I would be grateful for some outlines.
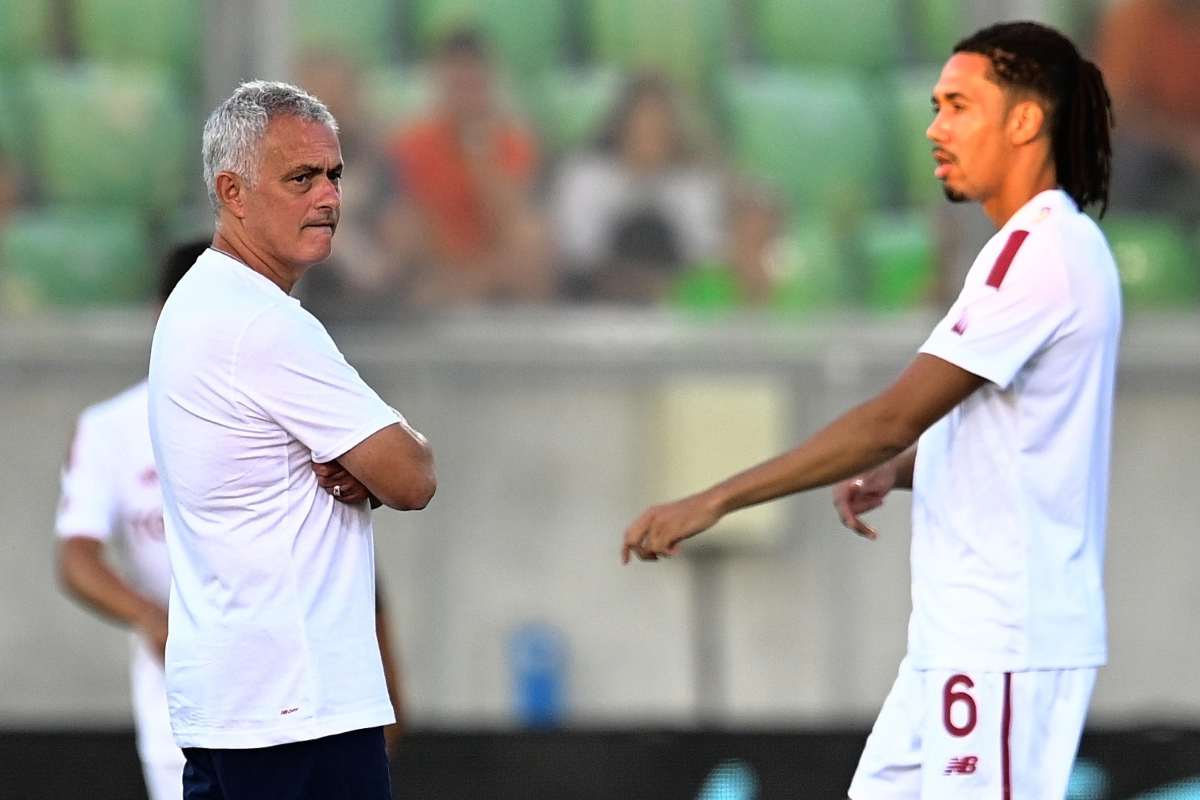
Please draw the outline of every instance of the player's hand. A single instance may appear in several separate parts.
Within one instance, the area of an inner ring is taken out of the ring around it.
[[[324,463],[313,462],[312,467],[317,479],[318,485],[340,502],[351,504],[357,504],[372,499],[369,490],[357,479],[342,467],[337,460]]]
[[[168,631],[166,609],[156,605],[148,603],[143,610],[133,622],[133,627],[146,641],[161,663],[165,662],[165,649]]]
[[[889,462],[875,469],[835,485],[833,492],[833,502],[843,525],[870,540],[878,539],[878,531],[863,521],[860,516],[883,505],[885,496],[894,488],[896,477],[895,467]]]
[[[711,498],[702,493],[670,503],[651,507],[638,517],[625,533],[621,554],[622,564],[629,563],[631,554],[635,554],[640,560],[651,561],[676,555],[683,541],[713,526],[721,516]]]

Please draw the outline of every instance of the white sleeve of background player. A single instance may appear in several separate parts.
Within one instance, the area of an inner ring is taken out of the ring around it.
[[[61,495],[56,516],[55,531],[60,538],[83,536],[104,540],[109,539],[115,530],[119,511],[119,502],[113,458],[114,452],[109,445],[107,428],[92,413],[86,412],[78,420],[61,477]]]
[[[1052,242],[1043,242],[1030,236],[1019,245],[1004,269],[1002,253],[985,282],[968,284],[948,313],[921,347],[920,351],[943,359],[1006,389],[1026,363],[1059,337],[1075,311],[1066,278],[1063,259]]]
[[[346,360],[324,328],[314,317],[296,308],[279,307],[262,314],[244,333],[236,360],[236,383],[250,409],[271,419],[308,448],[314,460],[322,463],[334,460],[384,427],[402,421],[402,416],[383,401]]]

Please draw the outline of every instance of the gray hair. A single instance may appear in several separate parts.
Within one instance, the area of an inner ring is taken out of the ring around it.
[[[286,83],[256,80],[243,83],[211,113],[204,126],[202,142],[203,175],[211,207],[216,212],[219,207],[215,183],[217,173],[225,171],[235,173],[252,186],[257,179],[260,160],[260,146],[269,122],[278,116],[290,116],[309,121],[323,123],[336,133],[338,129],[336,120],[322,102],[302,89]]]

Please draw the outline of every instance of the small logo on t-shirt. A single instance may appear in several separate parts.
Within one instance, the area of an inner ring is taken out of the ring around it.
[[[951,758],[944,771],[944,775],[948,775],[957,774],[964,775],[975,774],[977,767],[978,757],[973,755]]]
[[[158,481],[158,474],[155,467],[151,466],[142,471],[139,476],[140,483],[145,486],[156,484]]]
[[[968,316],[966,311],[964,310],[956,323],[952,326],[952,332],[960,336],[964,334],[966,330],[968,322]]]
[[[287,708],[280,711],[280,715],[288,715],[293,713],[299,710],[299,707],[294,707],[290,708]]]

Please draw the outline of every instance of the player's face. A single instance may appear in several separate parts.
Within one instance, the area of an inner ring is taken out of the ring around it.
[[[1008,152],[1005,128],[1008,106],[1004,93],[999,85],[989,78],[990,62],[986,56],[970,53],[957,53],[947,61],[933,90],[932,99],[935,117],[925,133],[933,144],[934,176],[941,181],[947,198],[954,202],[983,201],[999,186],[1006,166]]]
[[[252,245],[261,249],[263,253],[289,266],[306,267],[329,258],[334,233],[340,217],[342,158],[337,135],[325,124],[288,116],[271,119],[263,139],[259,172],[253,187],[246,190],[244,224]]]

